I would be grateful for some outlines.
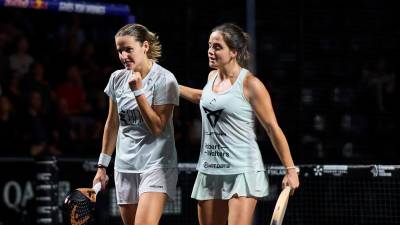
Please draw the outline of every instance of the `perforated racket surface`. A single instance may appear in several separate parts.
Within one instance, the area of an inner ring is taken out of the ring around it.
[[[93,188],[79,188],[74,190],[67,195],[64,202],[64,210],[66,210],[68,222],[72,225],[89,225],[94,223],[95,210],[96,196],[98,192],[101,188],[101,184],[97,183]]]
[[[290,194],[291,188],[287,186],[281,192],[279,196],[275,206],[270,224],[271,225],[280,225],[282,224],[285,213],[287,207],[288,201]]]

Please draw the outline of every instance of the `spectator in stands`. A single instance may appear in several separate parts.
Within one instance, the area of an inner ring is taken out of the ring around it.
[[[363,81],[367,88],[376,106],[380,112],[389,112],[393,110],[395,106],[396,99],[395,95],[396,83],[396,76],[394,72],[388,67],[386,59],[381,58],[370,68],[366,67],[363,71]],[[368,102],[368,107],[371,108],[370,101]]]
[[[77,145],[79,138],[77,132],[74,128],[73,119],[74,118],[69,112],[67,104],[65,99],[57,98],[53,108],[55,108],[50,115],[49,122],[50,120],[51,124],[52,133],[59,149],[62,151],[64,156],[73,156],[82,155],[82,149],[79,149]],[[89,150],[88,148],[84,150]]]
[[[54,91],[52,89],[46,77],[45,76],[45,66],[43,63],[39,62],[34,62],[28,75],[23,81],[22,84],[22,90],[20,91],[27,92],[23,95],[28,96],[33,91],[37,91],[41,94],[43,101],[43,106],[45,110],[49,110],[51,102],[55,97]]]
[[[48,117],[47,111],[44,110],[43,106],[43,102],[41,94],[37,91],[31,91],[28,101],[28,107],[26,111],[27,115],[24,116],[25,120],[22,125],[21,130],[24,130],[23,140],[29,144],[30,154],[32,156],[48,155],[52,155],[59,156],[62,152],[58,148],[55,143],[51,125],[49,120],[47,119]]]
[[[72,115],[78,115],[86,111],[90,111],[90,106],[87,102],[85,89],[79,67],[75,65],[70,65],[67,69],[67,77],[66,81],[58,86],[56,90],[56,94],[58,98],[63,98],[66,102],[68,111]]]
[[[18,78],[18,79],[22,79],[25,74],[28,73],[29,70],[34,61],[34,59],[28,52],[29,48],[29,44],[28,39],[24,37],[20,37],[17,41],[16,46],[16,51],[10,55],[9,60],[9,66],[12,72],[12,76]]]
[[[3,154],[18,155],[17,153],[19,145],[18,146],[19,139],[17,127],[16,115],[13,108],[12,104],[7,96],[0,96],[0,141]]]
[[[251,225],[256,204],[258,198],[268,195],[268,186],[267,175],[259,148],[257,144],[254,129],[256,116],[264,127],[279,157],[286,169],[286,174],[282,182],[282,186],[290,186],[293,190],[299,187],[298,175],[292,159],[287,141],[276,119],[268,91],[260,80],[246,69],[249,57],[248,35],[238,26],[227,23],[214,28],[209,38],[209,46],[208,50],[209,66],[213,69],[208,76],[208,81],[203,90],[180,86],[180,96],[194,103],[200,104],[202,119],[202,141],[199,161],[197,166],[198,172],[191,197],[198,200],[198,217],[200,225],[217,225],[232,224]]]
[[[8,44],[9,40],[9,37],[3,29],[4,27],[0,22],[0,62],[7,62],[8,60],[8,56],[6,53],[6,48]],[[10,66],[6,63],[0,63],[0,82],[4,80],[5,78],[6,77],[2,77],[8,72],[8,66]]]
[[[161,54],[161,46],[156,35],[140,24],[128,24],[119,30],[115,36],[115,42],[121,63],[126,67],[112,73],[104,92],[109,96],[109,106],[108,117],[104,129],[103,144],[98,164],[98,171],[92,183],[101,182],[103,190],[107,182],[106,169],[116,146],[116,152],[114,170],[114,175],[117,199],[124,225],[145,224],[154,225],[158,224],[168,197],[174,197],[178,173],[172,118],[174,106],[178,104],[179,98],[177,82],[173,74],[156,63]]]
[[[4,91],[3,89],[4,94],[8,96],[8,97],[12,103],[16,112],[20,112],[23,111],[24,103],[25,103],[24,100],[25,100],[23,94],[21,90],[21,80],[15,77],[12,77],[4,86]]]

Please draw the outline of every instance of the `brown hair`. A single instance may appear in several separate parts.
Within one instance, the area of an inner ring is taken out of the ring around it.
[[[161,57],[161,45],[159,41],[158,36],[154,33],[150,31],[144,26],[140,24],[128,24],[119,29],[121,30],[116,33],[115,37],[127,36],[131,36],[135,38],[137,41],[143,44],[146,40],[149,44],[149,51],[146,53],[148,58],[153,60],[156,61]]]
[[[245,32],[238,26],[232,23],[225,23],[223,24],[218,26],[213,29],[212,32],[219,31],[222,35],[224,40],[230,49],[236,50],[238,54],[237,56],[237,60],[240,66],[243,67],[247,67],[248,64],[250,60],[250,56],[249,47],[250,43],[249,39],[249,35]]]

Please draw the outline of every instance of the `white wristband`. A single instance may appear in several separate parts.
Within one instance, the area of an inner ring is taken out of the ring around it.
[[[144,94],[144,88],[139,88],[141,89],[135,90],[133,92],[135,97],[137,97]]]
[[[294,169],[298,174],[300,171],[300,169],[298,167],[294,166],[290,166],[285,168],[286,170],[287,171],[291,169]]]
[[[102,165],[106,167],[108,167],[109,164],[111,160],[111,156],[108,155],[104,153],[101,153],[98,161],[98,165]]]

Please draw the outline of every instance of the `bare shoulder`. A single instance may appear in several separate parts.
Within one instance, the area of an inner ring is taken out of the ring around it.
[[[207,78],[208,81],[214,77],[217,73],[217,70],[213,70],[211,71],[210,71],[208,75],[208,80]]]
[[[246,77],[243,84],[244,86],[244,90],[250,94],[256,92],[262,91],[266,91],[266,87],[265,86],[260,79],[256,77],[253,73],[249,72]]]

